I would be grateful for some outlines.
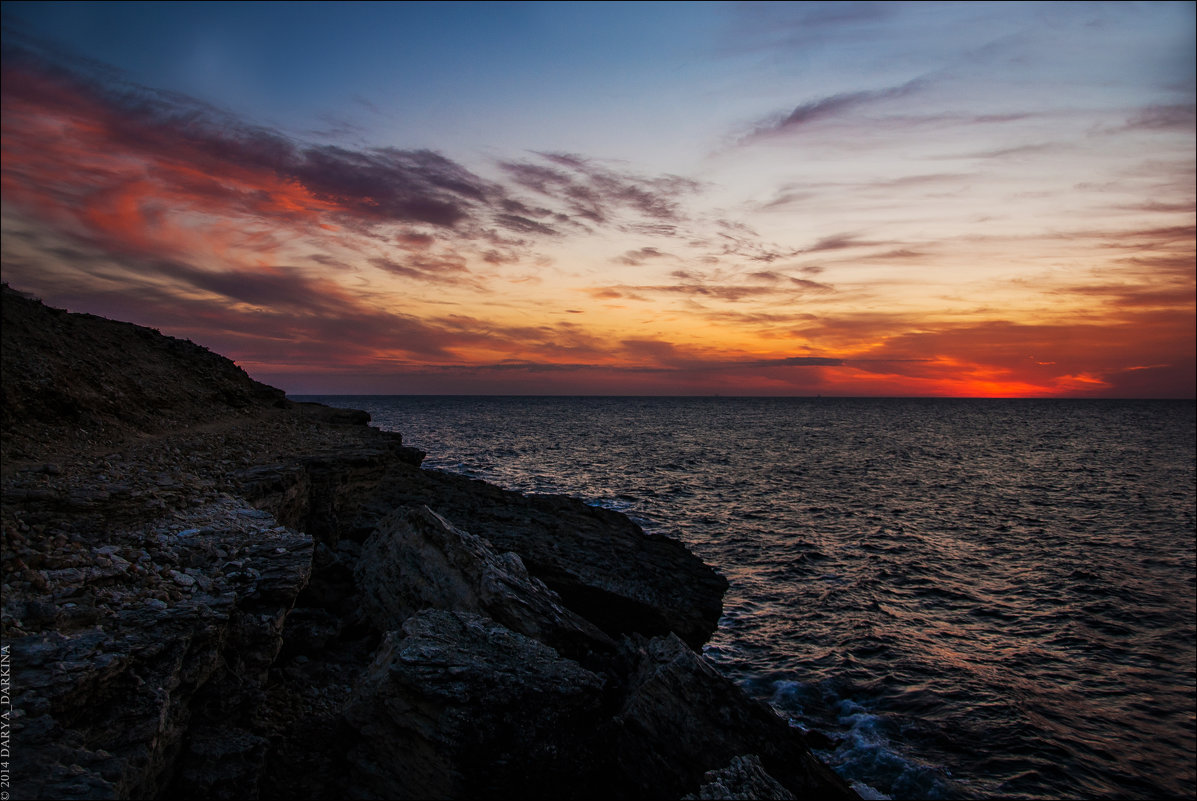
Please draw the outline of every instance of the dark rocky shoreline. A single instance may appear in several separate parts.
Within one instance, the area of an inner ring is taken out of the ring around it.
[[[206,349],[132,325],[55,310],[3,287],[3,641],[11,678],[11,798],[855,798],[850,788],[811,753],[808,737],[717,673],[698,651],[717,626],[726,581],[673,539],[645,533],[625,517],[564,496],[523,496],[469,478],[421,469],[422,453],[369,425],[366,413],[292,402]]]

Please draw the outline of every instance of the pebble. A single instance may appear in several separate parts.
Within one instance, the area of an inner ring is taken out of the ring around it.
[[[186,588],[190,588],[196,584],[196,579],[193,577],[184,573],[181,573],[176,570],[170,570],[170,576],[174,582]]]

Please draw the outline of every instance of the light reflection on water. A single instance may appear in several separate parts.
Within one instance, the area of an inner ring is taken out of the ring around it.
[[[325,402],[369,410],[377,426],[403,432],[407,442],[429,452],[426,466],[454,470],[527,492],[564,492],[625,512],[647,528],[677,536],[731,580],[723,620],[706,653],[728,674],[787,714],[843,740],[828,757],[844,775],[896,797],[1020,795],[1026,797],[1191,796],[1194,779],[1195,725],[1194,404],[1186,402],[568,398],[327,398]]]

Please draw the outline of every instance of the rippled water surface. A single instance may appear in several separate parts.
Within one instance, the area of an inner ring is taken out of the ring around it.
[[[751,693],[840,742],[826,757],[843,776],[894,798],[1009,796],[1056,798],[1194,796],[1195,767],[1195,431],[1193,402],[658,398],[318,397],[318,401],[368,410],[379,428],[403,432],[406,442],[429,452],[425,466],[463,473],[526,492],[566,493],[628,513],[644,527],[678,537],[731,581],[721,625],[706,654]]]

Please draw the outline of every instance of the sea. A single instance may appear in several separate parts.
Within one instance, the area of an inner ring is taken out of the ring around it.
[[[405,443],[427,451],[425,467],[472,476],[521,492],[566,494],[625,513],[645,529],[678,538],[731,582],[718,631],[703,651],[725,675],[799,725],[831,738],[819,755],[867,798],[1193,798],[1197,773],[1197,568],[1195,561],[1195,403],[1186,401],[774,398],[321,396],[301,398],[369,411],[378,428],[402,432]]]

